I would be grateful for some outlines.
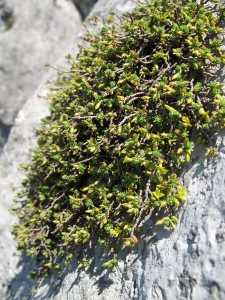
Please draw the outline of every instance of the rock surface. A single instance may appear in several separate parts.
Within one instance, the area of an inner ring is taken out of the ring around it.
[[[19,185],[22,175],[18,170],[18,166],[21,162],[30,160],[31,154],[28,149],[35,147],[35,128],[39,123],[39,119],[49,113],[47,103],[42,99],[38,99],[36,94],[44,95],[48,92],[44,82],[48,79],[53,80],[55,75],[50,71],[34,94],[26,103],[20,111],[11,132],[7,143],[0,158],[0,299],[24,300],[31,299],[39,300],[50,299],[59,300],[63,299],[80,300],[113,300],[117,299],[126,300],[130,299],[151,300],[177,299],[208,300],[225,299],[225,203],[224,199],[225,189],[225,132],[220,132],[214,136],[213,140],[218,148],[219,155],[214,161],[204,161],[204,148],[196,148],[192,156],[192,161],[183,172],[181,177],[188,189],[188,200],[179,212],[180,218],[178,228],[174,231],[168,231],[160,227],[154,227],[154,219],[143,220],[143,230],[140,234],[138,245],[131,249],[124,248],[119,254],[120,264],[111,272],[101,268],[102,263],[106,260],[107,255],[97,247],[91,250],[94,257],[90,268],[86,271],[77,271],[76,261],[71,262],[60,277],[54,276],[43,281],[37,291],[37,295],[32,295],[29,289],[34,283],[28,276],[34,262],[15,251],[15,245],[8,230],[15,219],[7,211],[11,203],[13,195],[10,187]],[[121,12],[130,10],[132,3],[128,1],[115,0],[113,4],[105,0],[99,0],[92,11],[106,17],[108,9],[116,9]],[[68,52],[76,53],[76,40]]]
[[[6,141],[10,129],[18,112],[22,106],[35,90],[46,71],[45,63],[49,62],[53,65],[59,57],[63,55],[70,43],[74,40],[77,30],[81,24],[81,19],[78,11],[73,2],[65,0],[59,0],[55,1],[51,0],[40,1],[28,0],[18,1],[20,0],[1,0],[0,3],[0,149]]]

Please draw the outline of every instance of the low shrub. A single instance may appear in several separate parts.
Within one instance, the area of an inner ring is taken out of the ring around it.
[[[35,257],[37,261],[37,268],[32,272],[32,276],[48,275],[50,270],[60,271],[60,266],[69,262],[75,254],[77,244],[83,244],[79,267],[85,266],[89,263],[85,255],[88,243],[95,241],[114,252],[113,245],[118,240],[123,242],[125,246],[132,246],[138,243],[137,232],[140,228],[141,221],[151,215],[153,210],[164,209],[164,217],[156,222],[175,229],[178,220],[174,212],[187,198],[186,188],[179,183],[178,174],[183,164],[190,161],[194,143],[191,139],[193,132],[197,135],[196,143],[203,143],[208,145],[206,156],[210,158],[218,155],[210,140],[211,128],[225,127],[225,101],[221,84],[216,73],[225,64],[225,55],[220,45],[224,34],[222,27],[225,14],[225,8],[209,0],[200,1],[156,0],[152,2],[138,3],[132,13],[120,16],[111,11],[107,21],[102,20],[97,16],[92,17],[93,24],[99,27],[99,34],[91,33],[88,29],[84,39],[89,45],[80,47],[80,52],[76,58],[66,57],[71,60],[71,67],[68,73],[61,71],[48,99],[50,103],[50,115],[42,120],[42,124],[38,131],[38,146],[34,151],[31,164],[22,164],[27,176],[23,181],[23,190],[18,193],[12,212],[16,214],[20,221],[11,229],[20,250],[25,250],[27,255]],[[113,258],[102,265],[112,269],[118,262],[115,253]]]

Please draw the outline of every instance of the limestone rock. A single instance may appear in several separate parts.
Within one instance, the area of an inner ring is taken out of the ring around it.
[[[6,141],[10,129],[18,112],[27,99],[29,98],[37,87],[40,81],[46,72],[46,67],[43,65],[47,62],[54,64],[59,57],[63,55],[69,44],[74,40],[77,30],[80,26],[81,22],[80,15],[72,1],[60,0],[55,1],[51,0],[40,1],[28,0],[21,1],[17,0],[1,0],[0,3],[0,149]]]
[[[197,147],[192,156],[192,162],[184,169],[181,177],[188,189],[188,200],[181,209],[178,227],[175,231],[169,231],[160,227],[156,227],[154,218],[143,220],[143,230],[139,236],[139,242],[137,246],[131,249],[125,248],[119,253],[120,264],[112,271],[107,271],[101,267],[107,258],[107,254],[97,247],[90,250],[94,257],[90,268],[86,271],[78,271],[76,261],[71,262],[60,276],[55,275],[43,281],[37,291],[37,295],[32,295],[29,289],[34,283],[29,279],[28,274],[34,264],[33,260],[17,253],[9,229],[15,220],[6,210],[11,204],[13,193],[10,189],[12,185],[16,186],[20,183],[22,175],[18,170],[19,162],[29,161],[31,156],[29,149],[35,147],[35,128],[39,123],[39,119],[49,113],[47,103],[42,99],[38,99],[36,94],[46,95],[47,91],[45,84],[47,78],[54,79],[54,75],[51,71],[40,85],[37,91],[26,103],[20,111],[10,134],[8,142],[5,147],[0,158],[0,280],[0,299],[25,300],[30,299],[39,300],[50,299],[59,300],[63,299],[80,300],[126,300],[130,299],[149,300],[172,300],[176,299],[183,300],[189,299],[204,300],[225,299],[225,207],[224,203],[225,185],[225,131],[215,134],[213,141],[218,148],[219,156],[213,161],[205,161],[204,156],[204,147]],[[105,0],[99,0],[92,11],[106,17],[108,9],[118,10],[124,12],[131,9],[132,5],[130,1],[115,0],[113,4]],[[68,52],[76,53],[77,39]]]

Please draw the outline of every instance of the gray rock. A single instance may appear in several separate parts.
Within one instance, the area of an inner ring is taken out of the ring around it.
[[[15,244],[8,230],[15,219],[7,211],[13,198],[12,185],[18,186],[23,175],[18,171],[19,162],[29,161],[31,156],[29,149],[35,147],[35,128],[39,123],[39,119],[49,113],[47,103],[42,99],[38,99],[36,94],[46,95],[47,89],[43,81],[33,96],[28,100],[19,113],[10,134],[8,142],[5,147],[0,158],[0,226],[0,299],[26,300],[31,299],[50,299],[59,300],[63,299],[80,300],[113,300],[117,299],[126,300],[130,299],[149,300],[155,299],[160,300],[188,299],[199,300],[225,299],[225,208],[224,203],[225,185],[225,131],[219,132],[214,139],[220,155],[213,161],[204,161],[204,147],[197,147],[192,156],[192,161],[183,171],[181,179],[188,188],[188,200],[181,209],[178,227],[175,231],[170,231],[154,226],[155,221],[154,217],[143,221],[143,230],[140,234],[138,245],[131,249],[124,248],[119,254],[121,261],[117,267],[111,272],[101,268],[102,263],[107,259],[107,255],[98,247],[89,250],[94,258],[89,269],[85,271],[77,271],[76,259],[66,268],[60,276],[56,275],[41,282],[36,295],[32,295],[29,289],[35,282],[29,279],[28,274],[35,262],[15,252]],[[92,11],[104,17],[109,9],[116,9],[121,12],[131,9],[131,2],[115,0],[112,4],[104,0],[99,0]],[[76,52],[77,40],[69,50],[72,54]],[[54,76],[52,72],[44,78],[53,80]]]
[[[72,2],[65,0],[59,0],[55,1],[51,0],[40,1],[28,0],[21,1],[15,0],[1,0],[0,3],[0,148],[4,145],[11,127],[18,112],[27,99],[30,97],[37,87],[40,81],[46,72],[46,68],[44,65],[47,61],[54,64],[59,57],[63,55],[69,44],[74,40],[77,30],[81,23],[80,15],[75,6]]]

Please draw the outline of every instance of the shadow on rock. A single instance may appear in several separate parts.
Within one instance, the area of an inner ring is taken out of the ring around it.
[[[167,230],[153,225],[160,216],[153,215],[143,222],[141,231],[137,233],[138,243],[135,247],[124,247],[122,241],[119,241],[113,246],[117,255],[119,262],[118,266],[111,271],[101,265],[114,257],[114,253],[109,253],[101,248],[99,245],[94,245],[87,250],[87,258],[91,259],[91,265],[85,269],[78,269],[77,254],[72,260],[62,271],[60,274],[52,273],[49,278],[37,281],[30,278],[29,274],[35,266],[35,261],[23,254],[17,268],[19,272],[10,283],[8,287],[7,300],[52,299],[59,299],[63,295],[72,294],[76,293],[77,288],[81,286],[89,288],[91,283],[97,290],[99,296],[119,279],[123,290],[125,283],[131,276],[135,286],[136,281],[137,265],[140,261],[142,264],[142,269],[146,269],[145,261],[151,251],[160,240],[169,238],[172,232],[171,230]],[[37,286],[37,294],[32,294],[31,288]],[[81,247],[80,251],[83,252]]]
[[[30,289],[31,287],[36,285],[37,284],[37,280],[32,280],[29,275],[33,268],[34,268],[35,264],[34,260],[32,258],[28,257],[23,253],[20,260],[17,265],[17,270],[20,270],[11,281],[8,285],[6,300],[27,300],[32,299],[33,294],[32,293]]]

